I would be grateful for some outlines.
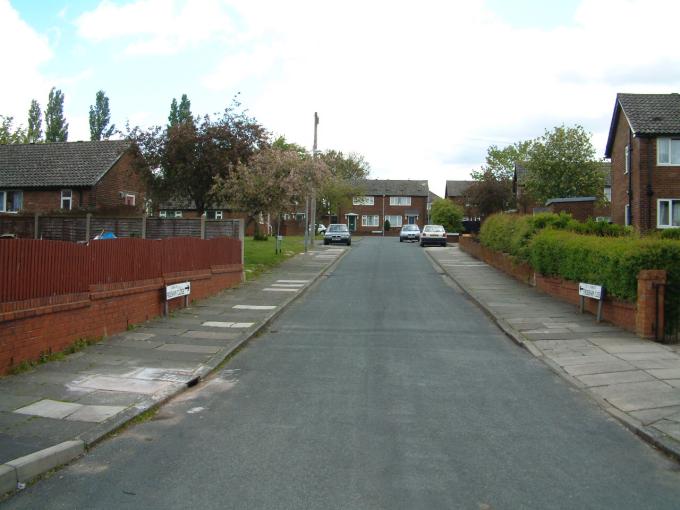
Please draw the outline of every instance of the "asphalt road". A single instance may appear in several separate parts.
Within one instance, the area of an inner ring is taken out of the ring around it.
[[[84,458],[31,487],[5,503],[6,508],[74,508],[365,509],[654,508],[680,508],[680,476],[677,465],[643,443],[542,364],[502,335],[483,313],[436,272],[418,244],[402,244],[392,238],[372,238],[356,243],[337,268],[272,324],[270,331],[252,342],[217,375],[164,407],[154,419],[137,425],[99,445]]]

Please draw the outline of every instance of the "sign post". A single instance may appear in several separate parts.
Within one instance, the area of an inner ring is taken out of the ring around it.
[[[185,307],[188,307],[188,298],[190,294],[191,290],[191,286],[190,282],[184,282],[176,284],[167,285],[165,289],[165,293],[166,297],[164,305],[164,315],[167,316],[168,314],[168,301],[172,299],[184,296],[184,303]]]
[[[585,297],[598,300],[597,319],[597,323],[601,322],[602,310],[602,305],[605,294],[603,286],[596,285],[580,282],[579,285],[580,307],[580,312],[583,313],[585,304]]]

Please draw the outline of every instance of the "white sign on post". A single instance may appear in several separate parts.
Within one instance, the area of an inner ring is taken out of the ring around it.
[[[170,300],[178,297],[185,296],[189,295],[191,289],[190,282],[182,282],[182,283],[170,285],[166,286],[166,300]]]
[[[579,285],[579,295],[581,296],[590,298],[598,300],[602,300],[602,291],[603,287],[602,286],[585,283],[580,282]]]

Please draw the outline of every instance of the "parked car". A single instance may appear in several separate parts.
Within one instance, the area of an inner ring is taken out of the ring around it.
[[[323,234],[325,233],[327,228],[326,226],[322,224],[318,224],[317,227],[317,233],[319,234]]]
[[[324,245],[328,245],[332,243],[343,243],[350,247],[351,243],[351,234],[346,224],[330,224],[327,229],[324,235]]]
[[[399,238],[401,243],[405,240],[410,241],[419,241],[421,235],[420,230],[418,226],[414,224],[409,224],[402,226]]]
[[[422,232],[420,239],[420,247],[430,244],[438,245],[442,246],[446,246],[447,242],[447,238],[445,228],[441,225],[425,225]]]

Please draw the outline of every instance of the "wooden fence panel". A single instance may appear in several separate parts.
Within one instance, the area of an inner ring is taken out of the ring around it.
[[[6,215],[0,214],[0,234],[12,234],[19,238],[34,239],[34,216],[30,216]]]
[[[119,238],[142,237],[142,218],[102,218],[92,217],[90,225],[90,240],[103,231],[112,232]]]

